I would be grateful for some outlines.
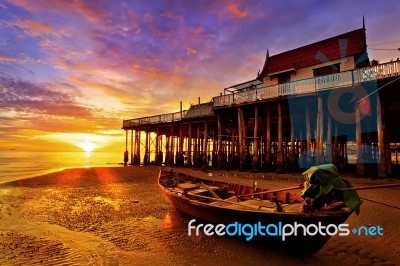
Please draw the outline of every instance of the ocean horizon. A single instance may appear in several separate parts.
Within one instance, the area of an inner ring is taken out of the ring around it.
[[[123,164],[123,152],[103,152],[97,151],[87,152],[83,151],[69,152],[39,151],[7,150],[0,150],[0,183],[27,178],[58,171],[69,168],[104,166],[117,166]]]

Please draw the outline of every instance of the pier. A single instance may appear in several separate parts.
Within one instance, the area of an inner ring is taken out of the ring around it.
[[[376,176],[383,178],[399,172],[400,128],[400,116],[396,114],[400,109],[400,61],[394,61],[383,64],[372,64],[366,55],[365,28],[354,31],[270,57],[268,51],[264,66],[255,79],[226,88],[219,96],[213,97],[211,101],[193,105],[187,110],[182,110],[182,101],[178,112],[124,120],[122,128],[126,133],[126,152],[131,155],[124,162],[135,165],[144,164],[188,166],[200,168],[231,169],[253,171],[282,172],[293,171],[324,163],[332,163],[342,170],[354,171],[359,176]],[[299,65],[304,59],[304,54],[310,53],[313,61],[321,51],[327,55],[330,64],[310,61],[307,65]],[[347,54],[343,58],[341,40],[346,38]],[[362,45],[356,48],[360,39]]]

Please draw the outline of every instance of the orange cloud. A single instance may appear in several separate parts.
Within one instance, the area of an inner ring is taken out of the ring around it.
[[[206,31],[205,30],[203,27],[196,27],[194,28],[190,28],[189,31],[191,34],[196,34],[194,35],[200,34]]]
[[[18,26],[26,30],[26,33],[32,36],[39,36],[45,34],[55,34],[55,30],[53,26],[47,23],[31,20],[20,20],[16,22]]]
[[[174,19],[179,21],[182,22],[184,21],[183,17],[179,16],[177,16],[170,11],[166,11],[160,14],[161,17],[165,17],[170,19]]]
[[[38,12],[49,11],[53,11],[61,13],[66,12],[78,13],[79,14],[89,21],[94,22],[102,19],[106,17],[107,12],[98,5],[96,1],[84,1],[86,0],[78,1],[56,1],[38,0],[34,1],[26,0],[10,0],[11,3],[24,9],[34,13]]]
[[[189,47],[187,48],[186,49],[186,54],[189,55],[193,55],[198,53],[197,50],[194,49],[190,47]]]
[[[228,10],[231,14],[237,18],[241,19],[247,17],[248,15],[248,9],[242,10],[241,11],[237,5],[238,4],[230,4],[232,5],[228,6]]]
[[[18,58],[16,57],[3,54],[0,54],[0,62],[11,63],[23,63],[27,61],[27,59],[25,58]]]

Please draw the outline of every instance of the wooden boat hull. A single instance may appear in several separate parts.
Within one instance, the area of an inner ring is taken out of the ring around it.
[[[330,224],[338,225],[344,223],[353,211],[352,210],[326,211],[288,213],[286,212],[271,212],[237,209],[230,209],[219,206],[211,205],[207,203],[189,198],[184,195],[180,195],[172,192],[159,183],[166,197],[178,212],[189,219],[196,219],[195,225],[200,223],[223,224],[227,225],[236,222],[240,224],[256,224],[260,222],[263,225],[273,224],[278,225],[279,223],[286,224],[302,224],[306,226],[312,224],[326,226]],[[310,236],[299,235],[286,237],[284,242],[280,236],[273,237],[269,236],[258,236],[250,241],[262,242],[266,244],[289,252],[308,253],[317,253],[329,239],[329,235],[324,236],[320,235]],[[243,235],[241,238],[246,239]]]

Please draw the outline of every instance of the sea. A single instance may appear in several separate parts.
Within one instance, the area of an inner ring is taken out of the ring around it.
[[[36,176],[59,171],[70,168],[90,167],[101,166],[123,166],[123,152],[98,152],[94,151],[90,152],[59,152],[37,151],[5,150],[0,150],[0,183]]]

